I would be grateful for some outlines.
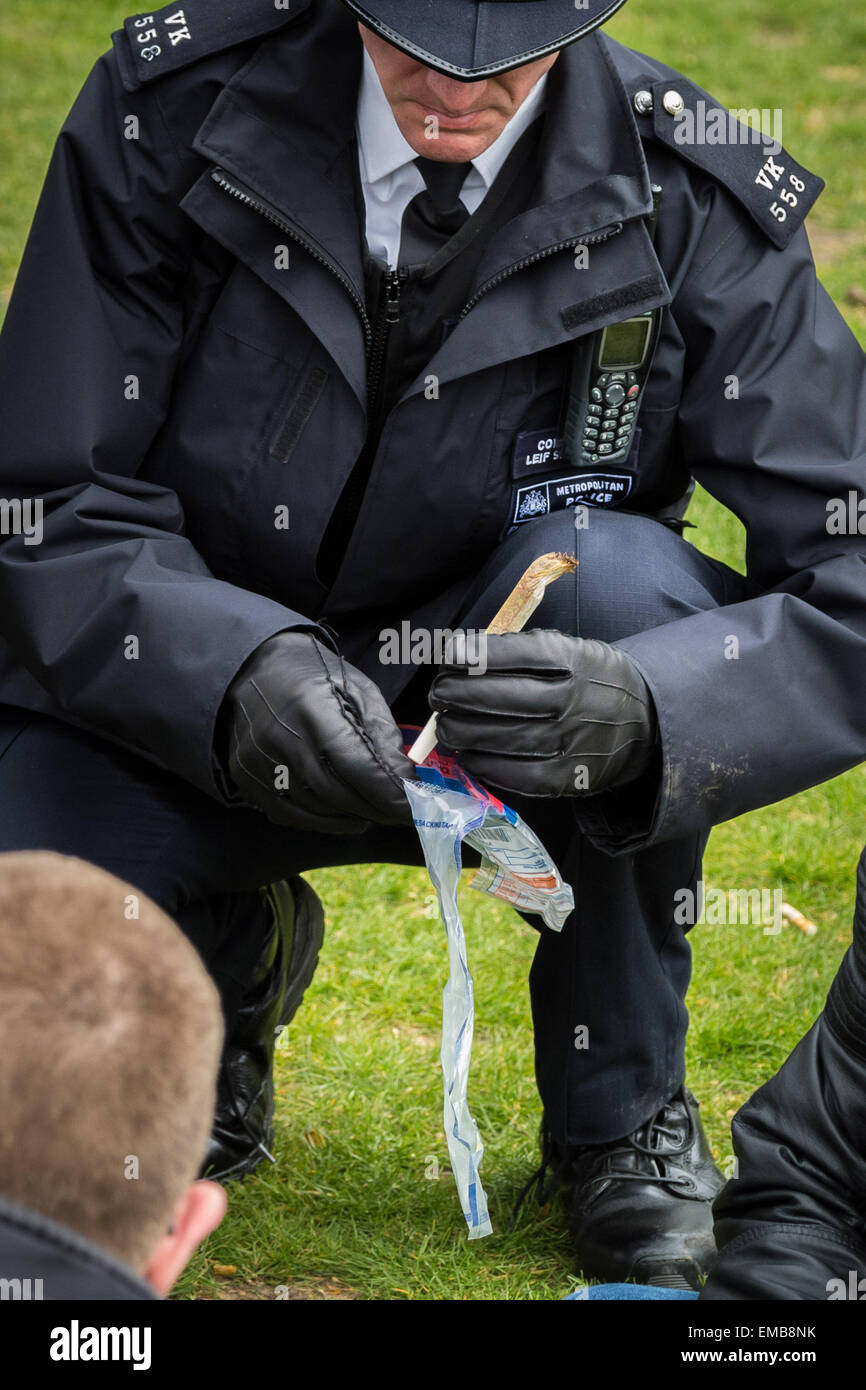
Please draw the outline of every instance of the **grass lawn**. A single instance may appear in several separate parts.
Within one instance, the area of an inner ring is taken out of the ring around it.
[[[327,938],[324,958],[306,1003],[278,1053],[278,1166],[230,1190],[230,1215],[194,1260],[177,1291],[178,1298],[360,1297],[369,1299],[558,1298],[572,1284],[569,1246],[559,1212],[527,1207],[514,1233],[504,1234],[511,1202],[535,1161],[539,1103],[533,1080],[532,1036],[526,983],[536,935],[513,912],[474,892],[463,892],[463,910],[476,989],[477,1021],[470,1100],[487,1147],[483,1173],[497,1235],[469,1245],[446,1162],[438,1062],[440,991],[447,967],[443,928],[431,911],[430,885],[422,871],[369,866],[309,875],[326,906]],[[757,926],[697,927],[688,1068],[720,1163],[730,1159],[729,1121],[739,1104],[778,1066],[818,1012],[850,936],[855,864],[864,840],[864,773],[860,770],[714,831],[703,877],[722,888],[777,887],[820,926],[811,940],[792,927],[768,936]],[[861,341],[866,343],[866,199],[862,150],[866,97],[862,80],[866,17],[841,4],[817,13],[792,0],[731,0],[723,7],[671,0],[664,6],[633,0],[609,28],[617,38],[679,67],[727,106],[783,108],[785,145],[829,184],[809,224],[822,278]],[[128,10],[111,0],[88,0],[72,9],[58,0],[5,0],[0,43],[0,151],[0,305],[8,296],[54,136],[91,63]],[[695,544],[741,568],[742,532],[738,521],[701,493],[690,511]]]

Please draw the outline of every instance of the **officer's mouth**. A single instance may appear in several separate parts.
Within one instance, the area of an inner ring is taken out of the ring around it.
[[[489,108],[474,111],[460,115],[453,115],[447,112],[440,111],[422,102],[417,102],[426,117],[434,116],[439,124],[440,128],[460,130],[470,129],[476,125],[487,112]]]

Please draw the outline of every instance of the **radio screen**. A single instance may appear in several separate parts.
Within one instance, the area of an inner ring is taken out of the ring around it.
[[[630,368],[639,366],[645,356],[649,340],[652,319],[651,314],[608,326],[605,330],[600,352],[599,366],[604,369]]]

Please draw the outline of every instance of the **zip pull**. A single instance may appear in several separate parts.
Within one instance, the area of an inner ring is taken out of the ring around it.
[[[389,270],[385,281],[386,297],[386,324],[391,325],[399,321],[399,314],[402,288],[408,273],[404,268],[400,270]]]

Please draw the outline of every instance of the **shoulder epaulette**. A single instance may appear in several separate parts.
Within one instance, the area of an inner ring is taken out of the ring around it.
[[[268,35],[294,21],[309,8],[311,0],[180,0],[153,12],[137,14],[125,20],[123,28],[112,35],[124,87],[129,91],[188,66],[218,52]]]
[[[642,136],[655,139],[722,184],[742,205],[766,236],[779,248],[786,247],[825,186],[824,181],[804,168],[784,149],[777,137],[782,113],[765,110],[728,110],[718,105],[706,92],[680,76],[660,81],[631,79],[627,87]]]

